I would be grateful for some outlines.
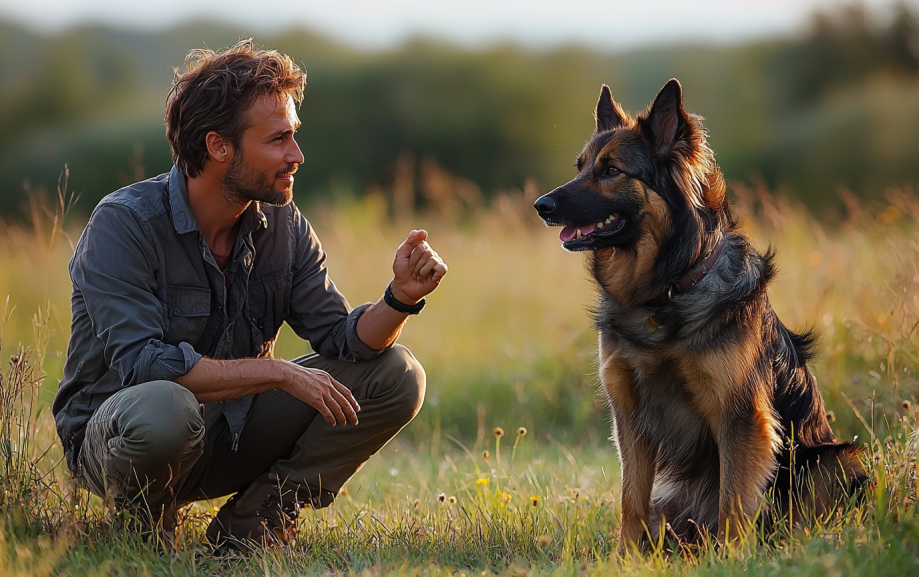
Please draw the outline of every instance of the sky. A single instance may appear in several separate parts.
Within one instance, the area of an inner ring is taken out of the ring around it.
[[[41,31],[54,31],[77,24],[100,23],[149,30],[161,29],[193,19],[213,19],[241,26],[241,33],[273,32],[294,28],[311,29],[361,49],[391,48],[420,35],[470,47],[481,47],[510,41],[535,49],[549,49],[564,44],[576,43],[599,49],[617,49],[692,41],[734,43],[757,38],[793,34],[804,29],[813,11],[852,3],[847,0],[453,0],[312,0],[264,2],[245,0],[0,0],[0,15]],[[892,0],[861,0],[863,4],[882,14],[892,6]],[[919,8],[919,0],[906,0],[915,10]]]

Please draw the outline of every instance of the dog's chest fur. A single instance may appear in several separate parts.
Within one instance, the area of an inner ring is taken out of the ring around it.
[[[707,423],[706,412],[712,412],[712,404],[723,400],[724,392],[698,368],[712,352],[743,346],[737,335],[742,332],[749,334],[750,323],[741,331],[723,320],[725,307],[745,308],[741,301],[759,286],[759,255],[748,251],[741,239],[735,237],[728,244],[721,259],[701,282],[686,293],[639,307],[618,302],[602,290],[596,319],[600,337],[600,378],[615,415],[626,410],[638,424],[640,434],[658,448],[658,469],[679,476],[691,476],[693,468],[707,461],[715,449],[713,433]]]

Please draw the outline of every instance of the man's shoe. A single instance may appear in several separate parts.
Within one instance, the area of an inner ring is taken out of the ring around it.
[[[284,489],[278,481],[276,475],[269,474],[253,482],[248,488],[238,493],[223,506],[209,525],[206,532],[206,538],[215,549],[223,549],[231,547],[243,550],[259,547],[267,547],[291,544],[297,537],[297,519],[301,506],[296,490]]]

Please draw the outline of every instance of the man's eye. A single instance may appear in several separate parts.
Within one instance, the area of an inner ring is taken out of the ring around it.
[[[610,166],[607,171],[608,176],[613,176],[617,175],[621,173],[621,170],[615,167],[611,166]]]

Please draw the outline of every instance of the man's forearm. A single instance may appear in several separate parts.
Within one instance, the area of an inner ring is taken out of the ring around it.
[[[284,362],[273,359],[247,359],[217,360],[204,357],[199,360],[188,373],[176,378],[175,381],[193,393],[198,401],[203,403],[225,401],[282,387],[284,383],[284,373],[280,364]]]
[[[399,312],[387,305],[381,298],[369,307],[359,318],[356,327],[358,338],[369,347],[375,350],[380,350],[393,344],[398,338],[409,315]]]

